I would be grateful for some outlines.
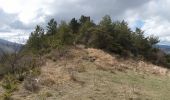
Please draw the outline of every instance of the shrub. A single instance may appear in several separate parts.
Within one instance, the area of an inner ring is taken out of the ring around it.
[[[34,92],[38,92],[40,88],[38,79],[34,78],[36,77],[29,76],[25,79],[24,84],[24,88],[29,91]]]
[[[6,92],[1,96],[2,100],[13,100],[11,96],[12,96],[12,94],[8,92]]]
[[[31,71],[30,69],[31,73],[29,73],[33,76],[35,76],[35,77],[40,75],[41,74],[41,70],[40,67],[35,67],[37,68],[33,68]]]
[[[11,75],[9,73],[7,76],[6,74],[4,78],[3,79],[2,84],[1,84],[4,89],[8,92],[10,93],[16,90],[17,88],[17,80],[15,79],[16,78]]]

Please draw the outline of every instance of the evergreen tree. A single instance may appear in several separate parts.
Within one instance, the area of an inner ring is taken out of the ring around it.
[[[90,17],[82,15],[79,20],[81,25],[82,25],[86,22],[89,21],[90,23]]]
[[[91,35],[89,31],[91,28],[95,27],[95,24],[93,22],[87,21],[80,27],[79,34],[76,38],[76,42],[84,44],[87,44],[87,42]]]
[[[102,28],[108,28],[106,29],[112,28],[112,21],[110,16],[108,15],[107,15],[103,17],[99,24]]]
[[[108,51],[113,51],[113,41],[112,43],[113,37],[111,37],[109,33],[106,31],[99,28],[91,28],[91,30],[89,30],[89,32],[91,35],[91,36],[88,41],[88,45],[92,47],[102,49]]]
[[[47,34],[49,35],[53,35],[57,33],[57,22],[53,19],[52,19],[48,22],[47,29]]]
[[[59,34],[60,36],[59,37],[62,43],[65,44],[73,44],[73,42],[74,38],[70,28],[68,24],[64,21],[62,21],[59,27]]]
[[[149,36],[148,39],[149,42],[151,46],[155,46],[156,44],[160,42],[158,37],[156,37],[152,35],[153,36]]]
[[[27,46],[28,48],[33,50],[34,51],[38,51],[42,49],[44,45],[43,44],[44,30],[43,28],[38,25],[37,25],[34,32],[32,32],[30,36],[28,41],[27,42]]]
[[[78,33],[80,25],[76,19],[74,18],[70,21],[69,25],[73,33],[73,34]]]
[[[158,37],[152,36],[146,37],[141,29],[137,28],[135,32],[131,31],[129,27],[127,22],[123,21],[119,21],[113,22],[112,21],[111,17],[107,15],[103,17],[99,24],[96,24],[91,21],[90,17],[84,16],[82,15],[80,19],[79,18],[79,23],[74,17],[69,23],[69,24],[64,21],[62,21],[58,28],[57,26],[57,22],[53,19],[51,19],[47,26],[47,34],[48,35],[44,34],[44,30],[42,27],[38,26],[36,27],[35,31],[31,33],[31,35],[27,43],[26,47],[34,51],[38,51],[48,47],[52,48],[56,48],[65,45],[72,45],[76,43],[82,44],[88,47],[98,48],[104,50],[108,52],[120,54],[122,56],[133,56],[137,57],[140,56],[147,60],[153,62],[151,63],[165,65],[167,66],[170,65],[169,60],[170,58],[168,54],[168,56],[160,50],[155,46],[159,41]]]

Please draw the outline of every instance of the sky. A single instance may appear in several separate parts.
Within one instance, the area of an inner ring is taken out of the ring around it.
[[[34,30],[34,28],[37,24],[40,25],[45,26],[45,25],[47,21],[48,23],[49,19],[54,18],[58,21],[65,20],[69,20],[74,17],[78,18],[82,15],[92,16],[91,17],[94,21],[95,22],[99,22],[99,20],[101,20],[104,15],[110,15],[113,21],[120,20],[124,20],[128,22],[130,27],[132,28],[132,30],[138,27],[145,31],[145,35],[147,36],[151,35],[158,36],[160,40],[160,44],[165,44],[170,45],[170,15],[169,11],[170,7],[170,0],[0,0],[0,38],[14,42],[21,43],[25,43],[29,36],[30,32]]]

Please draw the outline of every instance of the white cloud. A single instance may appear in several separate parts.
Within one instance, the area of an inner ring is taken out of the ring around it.
[[[169,31],[170,33],[170,29],[169,25],[170,27],[170,22],[159,17],[155,17],[155,18],[145,20],[145,23],[143,27],[142,28],[144,31],[145,29],[146,35],[152,35],[159,36],[159,37],[161,41],[165,41],[170,42],[170,36]]]
[[[169,35],[170,30],[169,25],[170,27],[170,15],[169,11],[170,7],[170,0],[115,0],[91,0],[93,1],[85,0],[0,0],[0,38],[6,37],[4,38],[11,41],[16,41],[17,34],[22,33],[20,32],[27,33],[26,35],[21,35],[24,37],[28,37],[29,34],[35,26],[37,24],[42,24],[44,23],[52,17],[56,18],[57,21],[64,19],[65,20],[71,19],[72,17],[76,17],[76,18],[80,17],[81,14],[90,15],[96,22],[101,19],[103,15],[110,14],[114,21],[115,20],[121,20],[126,19],[124,20],[128,21],[130,27],[134,28],[136,25],[136,21],[140,21],[144,22],[141,29],[145,30],[147,36],[148,35],[153,34],[160,37],[162,43],[170,43],[170,33]]]
[[[21,33],[16,34],[14,31],[14,33],[12,32],[0,32],[0,38],[6,40],[13,42],[24,44],[26,43],[26,41],[29,37],[29,35],[23,32]]]
[[[44,15],[49,14],[49,13],[48,9],[47,9],[54,0],[0,0],[0,8],[3,9],[6,13],[13,14],[17,14],[20,21],[21,21],[25,24],[29,24],[30,22],[34,21],[39,13],[40,9],[42,11]],[[39,21],[42,21],[42,17],[41,20]]]

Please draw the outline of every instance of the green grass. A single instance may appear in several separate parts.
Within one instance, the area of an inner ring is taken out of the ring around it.
[[[107,71],[92,69],[88,69],[90,70],[86,73],[80,74],[79,77],[84,79],[88,84],[88,85],[93,84],[95,85],[90,89],[94,89],[89,91],[91,91],[91,97],[95,97],[96,100],[120,100],[170,100],[170,77],[168,76],[160,76],[152,74],[141,73],[129,70],[130,71],[122,72],[116,71],[115,74],[110,72],[111,71]],[[98,92],[96,93],[95,89],[96,90],[97,88]],[[90,65],[88,66],[92,66],[94,65]],[[88,79],[88,83],[87,81]]]
[[[170,90],[170,78],[166,76],[158,76],[150,74],[151,75],[140,74],[136,72],[130,71],[126,72],[128,73],[117,72],[116,74],[112,75],[113,81],[112,79],[113,84],[118,84],[126,87],[127,91],[131,89],[133,90],[137,89],[138,94],[137,97],[143,100],[144,98],[146,99],[157,100],[170,100],[170,94],[169,96]],[[137,92],[135,91],[133,91],[131,92],[135,92],[131,94],[133,95]],[[148,97],[146,98],[144,97]]]
[[[115,74],[108,71],[101,70],[95,69],[95,65],[91,63],[87,63],[86,67],[87,66],[92,66],[87,68],[87,72],[85,72],[77,74],[79,80],[80,80],[86,83],[85,84],[82,88],[76,89],[74,88],[70,91],[67,93],[66,91],[66,99],[64,96],[64,99],[77,100],[103,100],[170,100],[170,77],[166,76],[161,76],[150,74],[146,74],[142,73],[140,74],[137,72],[132,71],[122,72],[116,71]],[[67,95],[69,94],[71,94],[71,95]]]

